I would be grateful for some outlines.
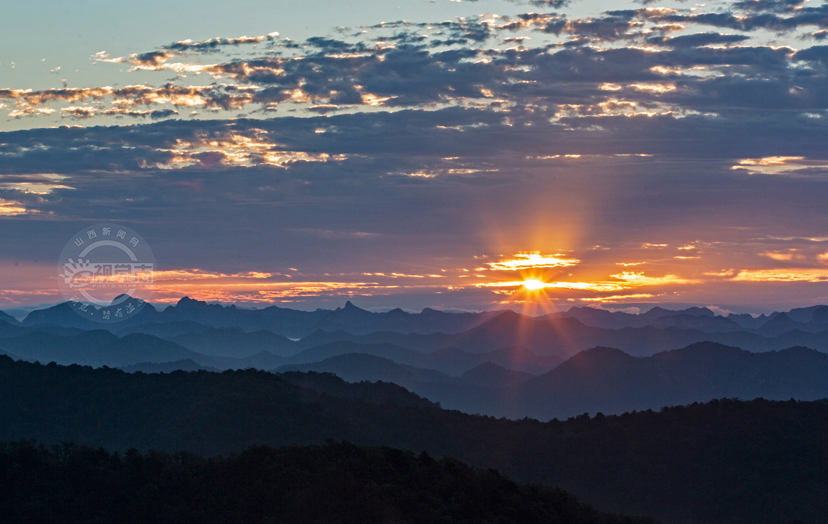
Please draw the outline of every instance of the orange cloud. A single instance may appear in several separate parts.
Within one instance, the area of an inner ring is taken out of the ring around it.
[[[625,272],[611,276],[614,280],[587,282],[572,282],[560,281],[544,282],[536,280],[529,280],[483,283],[475,284],[476,287],[487,288],[524,288],[532,290],[549,289],[579,290],[597,292],[615,292],[638,287],[695,283],[699,281],[679,277],[674,275],[668,275],[661,277],[652,277],[646,276],[642,273],[630,272]]]
[[[492,262],[488,264],[492,270],[501,270],[512,271],[534,269],[564,267],[574,266],[580,262],[579,260],[562,258],[562,254],[550,255],[542,255],[538,253],[530,254],[517,254],[513,258],[497,262]]]
[[[828,281],[828,271],[823,269],[771,269],[769,270],[741,270],[733,279],[734,281],[753,282],[823,282]]]
[[[444,290],[445,286],[433,284],[412,285],[384,283],[380,282],[315,280],[292,281],[290,274],[262,272],[223,273],[192,268],[157,271],[153,274],[154,285],[152,301],[163,303],[175,302],[183,296],[210,301],[246,303],[266,303],[276,301],[282,302],[300,300],[313,297],[340,297],[388,294],[406,289],[421,288]],[[375,273],[362,276],[376,275],[384,279],[414,278],[418,279],[437,278],[446,278],[441,275],[417,275],[398,273]]]
[[[799,258],[801,257],[791,253],[768,252],[764,252],[759,255],[779,261],[790,261],[795,258]]]
[[[10,216],[21,215],[37,211],[31,211],[26,208],[19,202],[11,201],[0,199],[0,216]]]

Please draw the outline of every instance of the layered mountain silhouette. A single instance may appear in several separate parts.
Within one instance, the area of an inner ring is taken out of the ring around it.
[[[115,330],[161,334],[157,332],[135,330],[139,325],[190,322],[216,328],[236,328],[246,331],[266,330],[294,339],[302,338],[316,331],[345,331],[351,334],[367,334],[384,331],[402,333],[461,333],[497,316],[503,312],[463,313],[443,312],[427,308],[418,313],[410,313],[397,309],[381,313],[366,311],[347,301],[344,307],[331,310],[302,311],[273,306],[262,309],[251,309],[208,303],[184,297],[175,305],[159,311],[149,303],[136,315],[111,327]],[[681,310],[669,310],[656,306],[641,314],[614,312],[586,307],[574,307],[567,311],[546,315],[549,320],[574,318],[586,326],[612,329],[648,327],[690,329],[713,333],[718,332],[745,331],[774,336],[793,329],[809,332],[828,331],[828,308],[824,306],[812,306],[764,315],[730,314],[726,316],[718,316],[708,308],[693,307]],[[31,312],[21,323],[26,326],[49,324],[86,329],[101,327],[73,313],[67,303]],[[19,322],[0,311],[0,319],[14,325]],[[197,325],[188,330],[166,326],[183,334],[197,331]]]
[[[577,354],[550,372],[525,382],[513,389],[505,400],[494,399],[487,413],[498,416],[520,417],[525,416],[542,419],[567,417],[583,413],[622,413],[627,411],[652,409],[657,406],[678,405],[720,398],[752,399],[757,398],[784,400],[792,398],[807,400],[828,398],[828,354],[801,347],[794,347],[779,351],[752,353],[736,348],[713,343],[699,343],[681,349],[659,353],[650,357],[633,357],[618,349],[598,347]],[[475,411],[471,405],[466,405],[465,411]]]
[[[435,370],[419,368],[397,363],[389,359],[367,354],[346,354],[328,358],[316,363],[286,365],[278,368],[274,372],[288,372],[292,371],[305,372],[310,371],[332,373],[349,382],[359,382],[363,381],[374,382],[378,381],[391,382],[410,389],[412,385],[416,385],[423,382],[448,384],[461,382],[460,379]]]
[[[828,330],[816,331],[822,327],[828,327],[817,317],[802,325],[811,331],[793,330],[774,336],[766,336],[753,331],[706,332],[697,329],[661,328],[651,326],[614,329],[586,326],[577,318],[529,317],[508,311],[465,332],[454,334],[404,334],[389,332],[380,332],[367,335],[355,335],[344,332],[316,332],[299,341],[299,346],[313,346],[340,341],[347,341],[363,344],[389,343],[417,351],[427,351],[443,347],[453,347],[469,352],[487,352],[510,346],[521,346],[538,355],[553,356],[564,359],[580,351],[597,346],[615,347],[636,356],[646,356],[700,342],[710,341],[758,352],[784,349],[793,346],[804,346],[828,352]]]
[[[176,305],[159,312],[148,303],[137,316],[113,325],[100,325],[80,317],[66,304],[32,312],[22,321],[23,326],[41,329],[50,326],[87,330],[102,329],[116,330],[119,335],[142,333],[173,341],[193,351],[209,355],[245,358],[264,351],[286,357],[304,350],[335,342],[353,342],[359,344],[391,344],[421,352],[429,352],[453,347],[469,353],[484,353],[520,345],[536,355],[565,359],[580,351],[597,346],[616,347],[632,355],[643,356],[704,341],[711,341],[755,351],[777,350],[799,345],[828,352],[828,306],[815,306],[755,317],[744,315],[717,316],[709,308],[692,308],[676,311],[656,307],[639,315],[576,307],[564,312],[538,317],[527,317],[510,311],[479,313],[446,313],[428,309],[416,314],[395,310],[384,313],[374,313],[358,308],[349,302],[342,308],[309,312],[273,307],[257,310],[210,304],[184,297]],[[10,326],[19,327],[15,321],[4,323]]]
[[[814,400],[828,397],[828,354],[801,347],[795,347],[780,351],[753,353],[736,348],[713,343],[698,343],[685,348],[661,353],[648,357],[633,357],[618,349],[599,346],[579,353],[551,371],[537,377],[486,362],[456,377],[426,369],[397,363],[389,359],[367,354],[347,354],[327,358],[318,362],[281,366],[275,371],[305,371],[330,372],[350,382],[371,381],[394,382],[445,407],[471,413],[518,418],[528,417],[546,420],[590,413],[619,414],[627,411],[653,409],[663,406],[706,401],[716,398]]]
[[[612,329],[618,329],[626,327],[642,327],[646,326],[661,327],[675,327],[683,329],[697,329],[708,332],[731,331],[737,331],[748,327],[741,324],[734,319],[718,316],[710,309],[694,307],[678,311],[669,310],[659,307],[654,307],[645,313],[637,315],[623,312],[613,312],[586,307],[574,307],[566,312],[557,313],[548,315],[549,318],[575,318],[588,326]]]
[[[76,312],[68,302],[65,302],[45,309],[31,311],[20,324],[27,327],[35,327],[45,325],[51,325],[86,330],[109,329],[122,329],[136,325],[159,321],[159,314],[151,304],[146,304],[133,316],[126,318],[121,322],[109,325],[99,323],[82,316]]]
[[[214,328],[194,321],[173,321],[169,322],[154,322],[127,327],[114,331],[117,335],[122,336],[135,333],[141,333],[167,339],[182,335],[194,334],[198,334]],[[235,329],[239,330],[239,328],[227,328],[230,329]]]
[[[196,332],[182,333],[169,337],[170,340],[182,346],[207,355],[244,358],[266,351],[279,356],[287,356],[292,355],[300,351],[300,347],[294,342],[285,337],[266,330],[261,330],[247,333],[238,328],[207,328]]]
[[[466,371],[458,377],[431,369],[426,369],[398,363],[386,358],[368,354],[351,353],[328,358],[319,362],[285,365],[273,370],[279,373],[293,371],[308,372],[308,371],[332,373],[348,382],[375,381],[392,382],[420,394],[433,394],[442,386],[446,386],[441,396],[451,397],[454,387],[471,386],[489,388],[499,388],[528,381],[535,376],[524,372],[508,369],[489,361],[480,364]]]
[[[0,349],[19,356],[23,359],[45,363],[52,362],[65,365],[74,364],[97,366],[119,367],[144,362],[169,362],[186,359],[203,360],[203,356],[168,341],[159,338],[141,334],[133,334],[120,338],[107,331],[87,331],[71,336],[64,336],[43,332],[34,332],[18,337],[0,338]]]
[[[509,368],[540,373],[550,370],[562,361],[554,357],[539,357],[522,347],[507,348],[487,353],[469,353],[453,348],[446,348],[428,353],[423,353],[391,344],[358,344],[351,342],[336,342],[301,350],[300,344],[266,331],[247,333],[232,328],[220,329],[206,328],[200,332],[173,336],[171,341],[142,333],[131,333],[120,337],[103,330],[85,331],[48,325],[27,328],[0,323],[0,350],[30,361],[117,367],[148,363],[162,364],[189,359],[202,366],[218,369],[273,369],[282,365],[319,362],[328,358],[351,353],[371,355],[392,360],[398,363],[439,371],[446,374],[457,376],[484,362],[493,362]]]
[[[490,387],[494,385],[501,386],[508,386],[528,381],[535,377],[533,375],[516,370],[503,367],[490,361],[479,365],[463,373],[460,378],[464,383],[484,387]]]
[[[2,311],[0,311],[0,321],[2,321],[10,325],[16,326],[20,325],[19,321],[10,315]]]

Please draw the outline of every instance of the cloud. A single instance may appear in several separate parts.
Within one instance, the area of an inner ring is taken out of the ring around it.
[[[0,199],[0,217],[6,217],[10,216],[23,215],[28,213],[29,211],[23,206],[18,202]]]
[[[60,109],[63,113],[70,116],[74,118],[83,119],[90,118],[96,115],[96,111],[94,107],[83,106],[71,106]]]
[[[575,259],[571,259],[563,258],[563,255],[543,255],[536,253],[530,254],[519,254],[510,259],[487,263],[492,270],[499,270],[512,271],[532,269],[550,268],[567,267],[576,265],[579,261]]]
[[[733,279],[734,281],[757,282],[808,282],[815,283],[828,281],[828,271],[820,269],[796,269],[790,270],[776,269],[770,270],[741,270]]]
[[[258,44],[264,42],[273,41],[279,36],[279,32],[274,32],[264,35],[251,37],[245,36],[234,38],[223,38],[219,37],[199,42],[195,42],[189,39],[176,42],[165,46],[164,49],[177,52],[191,52],[196,51],[200,52],[209,51],[213,51],[221,47],[230,46],[236,46],[252,44]]]
[[[738,10],[761,12],[772,12],[783,13],[792,12],[798,10],[808,0],[745,0],[732,3],[731,6]]]
[[[828,27],[828,3],[817,7],[804,7],[771,0],[755,2],[748,1],[736,3],[733,7],[756,5],[757,9],[750,9],[747,13],[739,14],[730,11],[697,13],[690,10],[683,10],[664,8],[644,8],[636,10],[620,10],[607,12],[609,16],[666,23],[705,25],[743,31],[754,31],[760,29],[783,32],[809,26]],[[789,12],[794,13],[789,16],[783,16],[777,13]]]
[[[136,110],[123,107],[116,107],[114,108],[108,109],[101,112],[102,114],[109,115],[136,117],[144,118],[145,117],[149,117],[154,120],[164,119],[178,114],[178,111],[169,109],[159,110],[161,109],[147,110]]]
[[[295,109],[311,114],[361,111],[371,108],[485,107],[496,113],[519,107],[546,112],[553,118],[605,116],[670,115],[681,117],[694,113],[717,115],[760,108],[815,114],[826,108],[823,50],[818,46],[801,50],[781,46],[749,45],[752,30],[762,25],[784,31],[822,23],[824,9],[788,3],[750,2],[743,14],[659,8],[613,11],[592,18],[570,18],[560,13],[525,13],[511,17],[481,16],[429,24],[399,21],[369,26],[360,33],[342,38],[310,37],[301,46],[272,35],[177,42],[159,49],[116,60],[97,55],[101,60],[130,62],[137,71],[176,71],[183,75],[165,84],[33,91],[0,89],[0,98],[14,102],[10,115],[17,118],[57,112],[71,118],[80,118],[79,111],[62,111],[50,105],[62,101],[87,109],[83,118],[126,116],[174,117],[178,108],[205,111],[280,113]],[[737,33],[725,34],[714,31],[674,35],[688,24],[732,28]],[[531,33],[545,34],[536,47],[496,48],[497,40],[526,43]],[[136,106],[168,106],[165,113],[118,112]],[[184,84],[186,74],[210,76],[210,85]],[[240,57],[224,57],[223,49],[245,47]],[[198,55],[204,51],[216,56],[214,63],[202,64]],[[244,45],[268,42],[266,51]],[[547,37],[569,39],[555,44],[546,43]],[[607,85],[618,86],[617,93],[607,91]],[[800,68],[796,77],[790,75],[791,67]]]

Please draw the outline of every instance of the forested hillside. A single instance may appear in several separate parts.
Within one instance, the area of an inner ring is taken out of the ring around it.
[[[139,452],[133,449],[122,454],[66,443],[49,449],[24,441],[0,444],[0,513],[9,524],[56,522],[68,524],[98,522],[114,523],[241,524],[301,523],[305,524],[370,523],[476,523],[488,522],[526,524],[657,524],[654,519],[607,515],[577,501],[574,496],[555,488],[518,484],[493,470],[480,470],[448,457],[437,460],[425,453],[417,455],[390,448],[368,448],[332,442],[322,447],[253,447],[230,457],[206,459],[187,453]]]
[[[785,524],[798,517],[807,523],[825,522],[828,506],[828,402],[717,401],[614,416],[582,416],[563,421],[505,420],[447,411],[392,384],[349,384],[329,374],[295,373],[279,375],[253,370],[218,373],[202,371],[165,374],[130,374],[114,369],[32,364],[0,357],[0,440],[35,438],[49,444],[73,441],[123,452],[130,448],[187,451],[210,455],[238,452],[248,446],[322,443],[328,438],[348,440],[361,445],[386,445],[440,457],[448,454],[479,467],[494,468],[522,482],[535,482],[563,488],[603,511],[654,516],[669,523]]]

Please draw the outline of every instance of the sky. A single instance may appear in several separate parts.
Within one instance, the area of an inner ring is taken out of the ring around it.
[[[585,305],[632,312],[653,304],[712,306],[716,312],[763,312],[828,302],[828,4],[794,0],[597,2],[590,0],[382,1],[76,1],[7,2],[0,29],[0,309],[60,302],[59,256],[75,233],[96,224],[121,224],[143,236],[155,258],[153,302],[170,305],[182,297],[259,307],[274,304],[301,309],[341,306],[348,299],[365,308],[554,311]]]

